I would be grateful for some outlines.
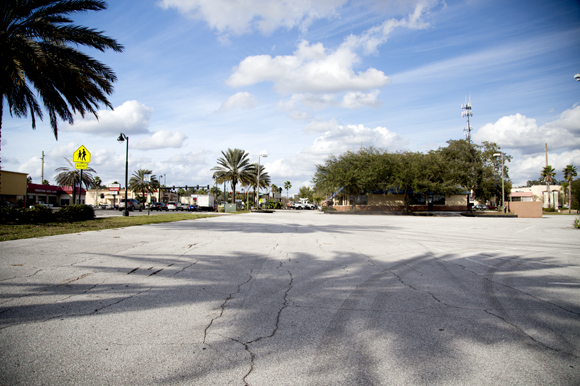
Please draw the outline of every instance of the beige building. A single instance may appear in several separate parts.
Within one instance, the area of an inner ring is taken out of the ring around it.
[[[4,170],[0,170],[0,200],[11,202],[11,203],[25,205],[27,190],[27,178],[28,174],[24,173],[14,172]]]
[[[123,187],[118,191],[110,191],[106,186],[98,189],[91,189],[86,192],[86,204],[95,206],[104,205],[118,205],[121,199],[125,199],[125,190]],[[167,191],[162,191],[160,192],[156,191],[150,194],[146,194],[146,201],[147,203],[159,201],[164,202],[177,201],[179,196],[175,193]],[[128,189],[127,194],[127,199],[137,199],[138,196],[141,196],[141,193],[134,193]]]
[[[550,185],[550,192],[548,193],[547,185],[535,185],[530,187],[526,187],[512,188],[510,194],[510,201],[515,202],[521,201],[524,202],[528,201],[531,202],[542,202],[542,207],[544,208],[553,207],[558,208],[560,202],[563,197],[563,189],[561,185]]]
[[[339,195],[333,199],[333,208],[342,211],[352,210],[354,204],[355,210],[366,211],[402,211],[405,209],[404,194],[373,194],[362,195]],[[468,210],[468,200],[469,194],[466,193],[446,196],[434,195],[417,195],[413,196],[409,208],[412,211],[464,211]]]

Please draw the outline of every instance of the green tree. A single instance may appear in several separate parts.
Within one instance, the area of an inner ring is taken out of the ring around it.
[[[556,174],[555,170],[552,166],[548,165],[542,169],[541,176],[544,181],[545,181],[547,189],[548,195],[548,208],[552,207],[551,203],[550,184],[553,180]]]
[[[258,201],[259,199],[259,190],[257,185],[258,183],[258,174],[257,170],[258,168],[258,164],[254,163],[248,168],[249,178],[244,185],[251,187],[253,191],[253,197],[256,197],[256,190],[258,190]],[[267,189],[270,185],[271,182],[269,174],[265,170],[265,165],[259,165],[260,174],[259,175],[259,189]]]
[[[571,205],[572,203],[571,198],[572,196],[571,191],[573,178],[577,176],[577,170],[575,166],[571,165],[567,165],[563,170],[564,177],[567,182],[568,182],[568,198],[569,202],[568,205],[569,211],[569,215],[571,212]]]
[[[375,149],[371,147],[362,149],[356,152],[348,151],[338,156],[330,155],[323,165],[316,165],[316,171],[312,181],[317,192],[328,195],[332,194],[341,188],[344,188],[343,193],[349,195],[357,195],[367,191],[373,191],[383,189],[389,185],[393,167],[392,162],[392,158],[384,151]]]
[[[160,187],[159,182],[154,174],[153,175],[151,170],[145,169],[140,169],[135,171],[129,181],[128,187],[132,192],[137,193],[141,193],[141,201],[144,202],[146,201],[146,193],[150,193]],[[150,182],[145,182],[145,175],[150,175]]]
[[[230,182],[233,191],[235,196],[235,188],[237,184],[241,182],[243,186],[250,181],[251,176],[250,171],[251,165],[249,159],[249,155],[246,151],[239,149],[228,149],[227,152],[222,151],[223,157],[218,158],[218,165],[210,170],[215,171],[213,177],[219,184],[227,182]]]
[[[93,183],[92,188],[97,188],[97,189],[102,187],[102,182],[99,176],[95,176],[93,180]]]
[[[86,189],[87,189],[94,184],[94,179],[92,173],[97,173],[93,168],[89,167],[82,172],[82,182],[81,179],[81,170],[75,169],[75,165],[69,160],[66,157],[65,159],[69,166],[60,167],[54,170],[58,173],[55,177],[55,180],[58,185],[62,187],[67,186],[73,187],[73,199],[72,204],[76,203],[76,197],[75,188],[74,188],[79,181],[81,186],[84,184]]]
[[[288,198],[288,192],[289,190],[292,186],[290,181],[286,181],[285,183],[284,181],[284,188],[287,192],[287,200]]]
[[[298,192],[300,198],[305,198],[309,200],[310,202],[314,202],[313,196],[314,194],[314,190],[310,187],[306,186],[302,186],[299,190],[299,194]]]
[[[56,1],[11,0],[2,2],[0,9],[0,69],[0,133],[2,125],[2,111],[5,100],[11,116],[25,117],[30,113],[33,129],[36,128],[36,118],[43,119],[42,109],[37,99],[37,94],[49,115],[51,127],[56,138],[58,138],[58,118],[73,124],[75,114],[79,114],[83,117],[89,112],[96,116],[100,104],[113,108],[107,98],[113,91],[112,83],[116,82],[116,76],[110,68],[79,50],[79,45],[104,51],[111,49],[121,53],[124,47],[101,32],[82,26],[74,25],[68,16],[76,13],[106,9],[105,2],[96,0]]]
[[[45,179],[42,181],[42,185],[49,185],[49,181]]]

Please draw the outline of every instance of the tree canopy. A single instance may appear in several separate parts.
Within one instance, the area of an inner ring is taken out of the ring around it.
[[[222,151],[223,157],[218,158],[218,165],[210,170],[215,171],[213,176],[218,184],[229,182],[231,185],[234,196],[236,191],[236,186],[239,182],[243,185],[247,185],[251,184],[253,176],[251,171],[252,167],[249,160],[249,154],[245,151],[237,148],[233,149],[228,149],[226,152]]]
[[[37,0],[1,1],[0,10],[0,126],[1,131],[2,107],[6,99],[9,113],[18,117],[25,117],[30,113],[33,128],[36,128],[36,117],[43,119],[43,113],[37,95],[49,116],[51,128],[58,139],[58,118],[73,124],[75,112],[84,117],[87,112],[97,115],[99,105],[103,104],[112,109],[112,105],[107,98],[113,91],[112,83],[116,81],[116,76],[110,68],[80,51],[77,47],[82,46],[96,49],[103,52],[109,49],[122,53],[123,47],[113,39],[96,30],[74,24],[68,15],[89,11],[99,11],[107,8],[104,1],[90,0],[62,1]]]
[[[464,140],[448,141],[448,146],[425,153],[415,152],[397,152],[393,153],[375,148],[364,148],[358,151],[348,151],[338,156],[330,155],[324,164],[317,165],[313,181],[316,190],[328,196],[342,188],[345,194],[354,195],[372,192],[390,192],[403,194],[406,207],[410,202],[413,194],[433,194],[446,195],[458,193],[466,190],[472,191],[475,197],[481,200],[486,200],[494,196],[501,196],[501,173],[502,159],[493,155],[501,152],[497,144],[485,142],[480,146]],[[507,166],[504,171],[504,178],[510,190],[508,170]],[[511,156],[503,154],[506,161],[511,160]]]

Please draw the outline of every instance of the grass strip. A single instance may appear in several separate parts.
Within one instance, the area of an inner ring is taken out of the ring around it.
[[[164,215],[97,218],[92,220],[69,223],[26,224],[0,224],[0,241],[4,241],[31,238],[74,233],[134,226],[197,219],[201,218],[212,217],[212,215],[200,214],[178,213]]]

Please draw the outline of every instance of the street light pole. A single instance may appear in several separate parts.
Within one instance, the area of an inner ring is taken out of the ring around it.
[[[260,209],[259,208],[259,196],[260,182],[259,184],[260,178],[260,157],[262,157],[266,158],[268,156],[265,152],[264,154],[259,154],[259,159],[257,173],[257,189],[256,208]]]
[[[123,214],[123,216],[129,216],[128,207],[128,155],[129,137],[122,133],[121,132],[117,140],[119,142],[124,142],[126,139],[126,160],[125,181],[125,208]]]
[[[504,157],[503,153],[495,153],[494,156],[501,156],[502,164],[502,213],[505,213],[505,200],[504,181]]]

